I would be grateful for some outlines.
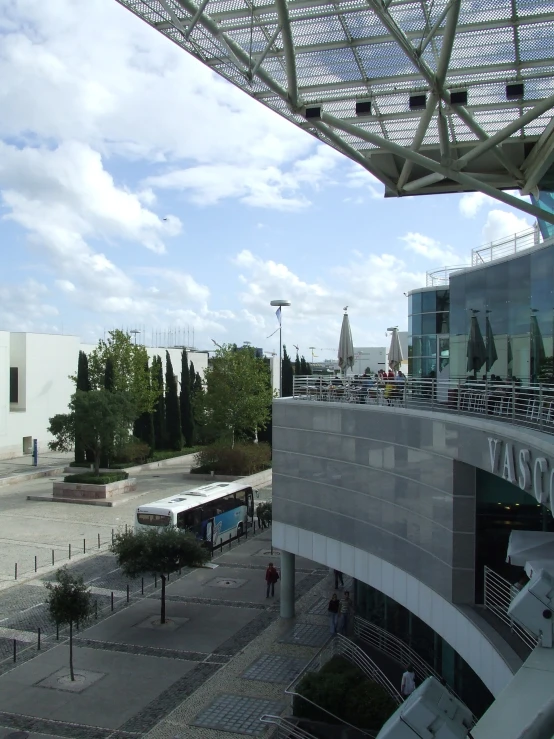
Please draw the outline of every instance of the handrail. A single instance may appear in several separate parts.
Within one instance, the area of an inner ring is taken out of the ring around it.
[[[402,697],[375,662],[357,645],[342,634],[337,634],[330,637],[305,667],[287,687],[284,692],[291,697],[291,702],[296,697],[312,705],[330,716],[336,721],[346,725],[367,736],[373,736],[372,732],[357,727],[320,706],[296,691],[297,687],[305,675],[309,673],[317,672],[334,656],[340,655],[352,662],[371,680],[378,683],[399,706],[402,702]]]
[[[508,611],[511,602],[517,593],[517,589],[506,579],[494,571],[485,565],[484,572],[484,606],[509,627],[513,634],[520,638],[523,643],[530,649],[534,649],[538,643],[537,637],[515,621],[509,616]]]
[[[260,719],[261,723],[271,724],[277,726],[277,732],[273,735],[278,739],[316,739],[316,737],[298,726],[286,717],[281,717],[269,714],[264,714]]]
[[[519,251],[531,248],[541,243],[541,234],[536,224],[534,227],[488,243],[474,249],[472,249],[471,258],[472,267],[508,256]]]
[[[349,376],[345,378],[332,378],[309,375],[293,377],[293,398],[336,403],[350,403],[423,410],[492,418],[514,425],[537,429],[549,434],[554,434],[554,383],[525,384],[513,381],[480,381],[464,379],[444,379],[409,377],[382,379],[360,376]]]
[[[444,684],[444,680],[440,674],[423,659],[420,655],[401,639],[382,628],[357,615],[354,618],[354,633],[357,638],[369,644],[390,657],[405,667],[411,664],[419,683],[431,676]],[[449,692],[459,700],[463,702],[451,686],[447,685]],[[474,715],[473,722],[477,720]]]

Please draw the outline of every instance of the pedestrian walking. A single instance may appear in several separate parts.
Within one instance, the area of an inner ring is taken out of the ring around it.
[[[264,528],[263,517],[263,512],[262,505],[260,502],[256,508],[256,512],[258,525],[259,530]]]
[[[338,632],[346,636],[348,631],[349,621],[353,608],[353,604],[350,598],[349,591],[345,591],[343,598],[339,602],[339,615]]]
[[[333,593],[329,602],[328,609],[330,631],[334,636],[337,632],[340,602],[338,598],[336,593]]]
[[[401,694],[405,701],[416,688],[415,679],[415,673],[413,668],[410,664],[406,669],[402,676],[401,685]]]
[[[271,596],[274,597],[275,585],[280,577],[278,572],[272,563],[270,563],[267,568],[265,577],[266,583],[266,598],[270,598],[270,590],[271,592]]]
[[[341,587],[344,587],[343,574],[340,570],[334,569],[335,589],[336,591],[339,587],[339,581]]]

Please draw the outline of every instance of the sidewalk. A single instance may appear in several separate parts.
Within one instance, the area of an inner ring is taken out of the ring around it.
[[[31,739],[42,739],[46,736],[80,739],[132,739],[148,732],[153,739],[166,739],[178,736],[193,739],[214,739],[224,732],[254,736],[268,731],[258,720],[265,713],[281,713],[288,708],[283,691],[327,638],[327,618],[319,613],[331,586],[327,570],[297,557],[297,604],[300,615],[293,621],[280,621],[278,590],[275,599],[265,597],[264,572],[270,558],[279,565],[279,552],[271,552],[270,531],[265,531],[215,558],[216,569],[196,569],[169,583],[167,590],[168,625],[159,627],[159,590],[140,598],[140,582],[131,583],[136,594],[116,612],[75,635],[74,663],[80,681],[72,685],[64,678],[68,671],[68,648],[65,642],[56,643],[52,627],[43,636],[41,653],[31,646],[32,658],[0,676],[0,739],[17,730],[28,732]],[[106,559],[106,574],[94,582],[101,603],[109,602],[109,590],[117,587],[122,596],[126,589],[120,573],[109,569],[109,555],[100,555]],[[21,623],[18,613],[0,624],[0,641],[14,639],[1,634]],[[18,636],[29,639],[37,634],[30,630]],[[36,593],[41,584],[22,586]]]
[[[32,455],[27,455],[11,459],[0,460],[0,487],[41,477],[51,475],[60,474],[68,463],[73,459],[73,453],[58,453],[51,452],[38,455],[38,466],[33,466],[33,459]]]

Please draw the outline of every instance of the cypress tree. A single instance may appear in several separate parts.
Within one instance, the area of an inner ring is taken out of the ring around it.
[[[165,408],[164,395],[163,391],[164,387],[163,368],[161,357],[157,356],[153,358],[152,367],[152,375],[153,383],[159,389],[160,393],[156,402],[153,415],[154,434],[155,442],[155,448],[159,450],[165,448],[166,440],[166,429]]]
[[[305,373],[302,369],[301,361],[299,357],[298,351],[297,350],[294,368],[294,374],[297,376],[305,374]]]
[[[285,344],[283,347],[283,354],[281,371],[282,375],[281,382],[281,393],[282,397],[292,397],[293,393],[293,369],[291,360],[287,352]]]
[[[173,371],[171,359],[168,351],[166,351],[166,382],[165,405],[168,443],[171,450],[180,451],[182,448],[182,437],[179,401],[177,389],[177,383]]]
[[[108,357],[106,361],[104,376],[104,389],[108,391],[114,391],[114,363],[112,358]]]
[[[300,361],[300,374],[302,375],[306,375],[310,374],[308,371],[308,366],[304,356],[303,355]]]
[[[179,401],[180,409],[182,434],[187,447],[192,447],[195,442],[195,427],[192,402],[191,379],[187,353],[186,349],[183,348],[181,362],[181,385]]]
[[[193,362],[191,360],[190,365],[190,382],[189,387],[191,388],[191,392],[194,392],[194,390],[196,374]]]
[[[135,422],[133,432],[134,436],[149,445],[151,452],[155,449],[155,440],[153,414],[149,412],[143,412],[137,419]],[[144,369],[146,376],[146,383],[149,390],[152,384],[148,358],[145,363]]]
[[[76,389],[89,392],[91,388],[89,376],[88,358],[85,352],[79,351],[77,375],[76,380]],[[76,439],[75,444],[75,462],[78,463],[83,464],[87,461],[93,461],[87,459],[86,456],[85,451],[80,443]]]

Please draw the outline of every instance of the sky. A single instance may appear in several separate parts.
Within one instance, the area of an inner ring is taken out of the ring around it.
[[[355,346],[384,346],[389,325],[407,330],[407,291],[424,286],[426,271],[469,262],[471,248],[532,226],[532,218],[480,194],[383,198],[383,188],[366,171],[227,83],[113,0],[0,0],[0,330],[77,334],[86,342],[95,342],[112,328],[137,329],[144,343],[159,342],[168,333],[201,349],[213,349],[213,343],[248,342],[269,352],[278,351],[277,319],[269,300],[290,299],[291,306],[283,310],[283,342],[308,357],[335,357],[344,306],[348,306]]]

